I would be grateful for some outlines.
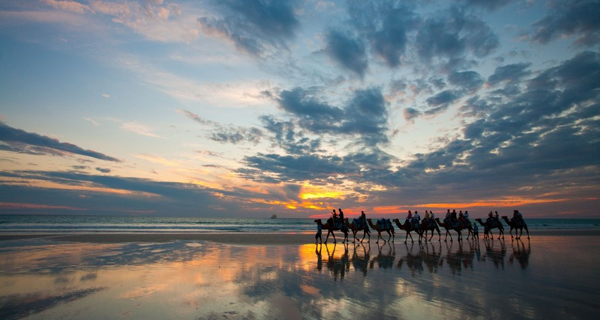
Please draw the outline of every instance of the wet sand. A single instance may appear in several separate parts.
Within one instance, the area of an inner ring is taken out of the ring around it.
[[[211,234],[210,238],[198,239],[196,235],[59,235],[5,240],[0,242],[0,319],[173,319],[494,319],[595,319],[600,310],[597,293],[600,282],[600,236],[532,235],[532,240],[514,241],[463,241],[404,244],[398,236],[395,243],[377,244],[373,241],[358,245],[344,244],[315,245],[313,234],[227,236]]]
[[[167,242],[179,240],[198,241],[210,241],[227,244],[268,245],[280,245],[303,244],[314,243],[314,233],[271,233],[267,234],[251,233],[110,233],[64,234],[34,234],[30,233],[14,234],[0,234],[0,241],[39,238],[49,239],[59,241],[98,243],[154,242]],[[530,232],[530,236],[600,236],[600,230],[571,230],[535,230]],[[396,236],[397,241],[404,241],[405,233],[400,231]],[[342,240],[342,234],[337,231],[336,235],[338,242]],[[506,232],[505,239],[511,239],[510,235]],[[374,231],[373,235],[375,240],[377,235]],[[333,238],[330,237],[329,242],[333,243]],[[348,239],[353,240],[351,233]],[[497,238],[499,234],[495,233],[494,237]],[[526,234],[523,234],[523,239],[526,239]],[[358,238],[363,237],[359,232]],[[322,239],[325,240],[325,232]],[[452,235],[456,240],[456,234]],[[480,234],[481,240],[484,236]]]

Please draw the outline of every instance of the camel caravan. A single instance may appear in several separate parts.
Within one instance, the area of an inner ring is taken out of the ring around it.
[[[341,231],[344,235],[342,242],[349,242],[348,233],[352,231],[354,243],[364,241],[365,237],[370,241],[371,230],[377,231],[377,244],[380,240],[384,242],[395,242],[395,227],[406,232],[404,244],[408,242],[408,237],[414,243],[412,232],[416,233],[419,242],[426,241],[431,241],[437,231],[438,237],[438,242],[441,242],[441,227],[445,230],[444,242],[447,242],[449,234],[451,243],[453,241],[451,231],[456,231],[458,241],[462,240],[462,232],[466,231],[466,239],[479,239],[479,229],[476,223],[470,222],[468,211],[456,213],[456,210],[448,210],[442,222],[432,211],[426,211],[423,220],[416,210],[414,214],[409,209],[407,219],[403,223],[398,219],[379,219],[375,221],[366,218],[366,214],[362,210],[360,216],[351,221],[344,217],[343,211],[339,207],[338,212],[334,209],[324,225],[321,219],[314,220],[317,225],[317,231],[315,238],[317,243],[322,243],[322,230],[326,230],[327,234],[324,242],[327,243],[330,234],[336,244],[335,231]],[[498,229],[498,239],[504,239],[504,228],[502,220],[510,227],[511,238],[520,239],[524,228],[527,234],[527,238],[530,239],[527,226],[519,210],[514,210],[511,220],[506,216],[499,217],[498,212],[493,213],[490,211],[485,221],[480,218],[474,220],[483,228],[484,239],[493,239],[493,229]],[[357,239],[358,232],[362,232],[362,237]],[[387,233],[387,239],[383,238]],[[515,235],[511,234],[515,230]]]

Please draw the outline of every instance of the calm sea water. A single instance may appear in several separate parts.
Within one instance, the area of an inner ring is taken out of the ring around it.
[[[236,232],[263,233],[275,233],[282,232],[289,233],[314,231],[316,227],[313,219],[306,218],[302,219],[290,219],[286,218],[274,219],[230,218],[167,217],[115,216],[83,216],[61,215],[0,215],[0,233],[25,232],[73,232],[82,233],[105,232],[140,233],[151,233],[170,232],[185,233]],[[526,219],[529,228],[534,230],[539,229],[600,229],[600,219]]]

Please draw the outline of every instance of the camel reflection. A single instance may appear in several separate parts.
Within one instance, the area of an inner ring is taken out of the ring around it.
[[[518,239],[512,242],[512,247],[513,251],[509,259],[509,263],[512,264],[514,260],[518,261],[522,269],[526,269],[529,264],[529,258],[531,251],[531,246],[529,240],[527,244],[527,248],[525,248],[525,245],[521,239]]]
[[[327,257],[326,266],[329,271],[337,282],[338,279],[343,280],[345,276],[349,271],[349,266],[350,266],[348,254],[348,244],[342,244],[343,250],[337,252],[342,252],[336,256],[336,250],[337,244],[329,245],[317,244],[315,250],[317,257],[317,270],[321,271],[323,263],[322,260],[322,249],[324,246],[327,253]]]
[[[413,253],[414,244],[411,244],[410,247],[405,243],[407,253],[404,257],[400,258],[397,264],[397,268],[401,270],[404,264],[408,267],[414,277],[416,273],[420,273],[424,270],[423,265],[423,258],[421,254],[421,249],[418,253]],[[420,245],[419,248],[420,250]]]
[[[483,241],[485,245],[486,250],[485,255],[482,259],[482,261],[486,261],[489,259],[493,263],[496,268],[500,269],[504,269],[504,259],[506,255],[506,247],[505,243],[503,239],[497,240],[496,242],[492,239],[484,239]]]
[[[363,272],[363,276],[366,276],[370,259],[370,246],[365,247],[362,243],[358,246],[354,246],[353,255],[351,260],[354,270]],[[362,255],[357,253],[361,251],[357,249],[358,247],[362,248]]]
[[[453,275],[460,273],[464,269],[473,269],[473,265],[475,257],[475,247],[478,246],[468,241],[466,242],[466,246],[464,242],[458,242],[457,248],[456,252],[452,250],[452,244],[447,248],[446,261]],[[468,246],[468,248],[465,247]]]
[[[372,270],[376,262],[380,269],[387,269],[392,268],[394,263],[395,257],[395,247],[389,243],[378,246],[378,255],[376,256],[370,261],[369,268]],[[387,253],[382,252],[383,247],[387,247]]]
[[[429,242],[425,243],[409,243],[396,246],[392,243],[386,243],[376,246],[377,254],[371,254],[371,244],[317,245],[315,252],[317,256],[317,270],[321,271],[324,264],[335,281],[344,279],[352,269],[366,277],[368,272],[380,269],[408,270],[413,277],[425,271],[432,274],[441,272],[446,264],[446,272],[453,275],[459,275],[468,270],[474,271],[480,263],[490,262],[498,269],[504,269],[507,252],[512,249],[509,259],[511,266],[516,261],[522,269],[528,268],[531,249],[529,242],[527,245],[520,240],[516,240],[512,243],[512,247],[507,248],[504,240],[484,240],[470,239],[470,240],[446,244]],[[321,259],[321,251],[324,245],[327,255],[326,259]]]

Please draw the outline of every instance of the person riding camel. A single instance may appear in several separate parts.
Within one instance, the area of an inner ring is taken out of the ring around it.
[[[457,214],[455,210],[454,210],[453,209],[451,215],[452,225],[456,225],[457,221],[458,223]]]
[[[502,225],[501,224],[500,218],[498,213],[499,212],[495,211],[495,219],[498,226]]]
[[[420,218],[418,211],[415,211],[415,213],[412,219],[412,224],[414,229],[417,229],[419,224]]]
[[[335,209],[333,209],[332,214],[332,221],[335,226],[337,223],[337,214]]]
[[[522,215],[518,210],[514,210],[513,214],[513,218],[515,222],[516,222],[519,227],[523,225],[524,221],[522,217]]]
[[[423,224],[427,225],[428,227],[429,223],[430,215],[428,211],[426,209],[425,214],[423,221]]]
[[[488,219],[487,220],[489,225],[491,226],[495,226],[495,220],[493,214],[493,213],[491,210],[488,215]]]
[[[339,208],[339,220],[340,224],[343,224],[345,222],[344,219],[344,214],[341,208]]]
[[[361,215],[359,219],[360,228],[364,228],[364,227],[366,224],[366,215],[363,210],[362,212],[361,210]]]
[[[411,211],[409,209],[407,217],[405,222],[412,222],[412,220],[413,216]]]
[[[469,216],[468,211],[465,211],[464,216],[465,221],[466,219],[467,224],[469,224]]]
[[[460,223],[464,223],[463,224],[465,223],[464,219],[464,215],[461,209],[459,212],[459,219]]]

